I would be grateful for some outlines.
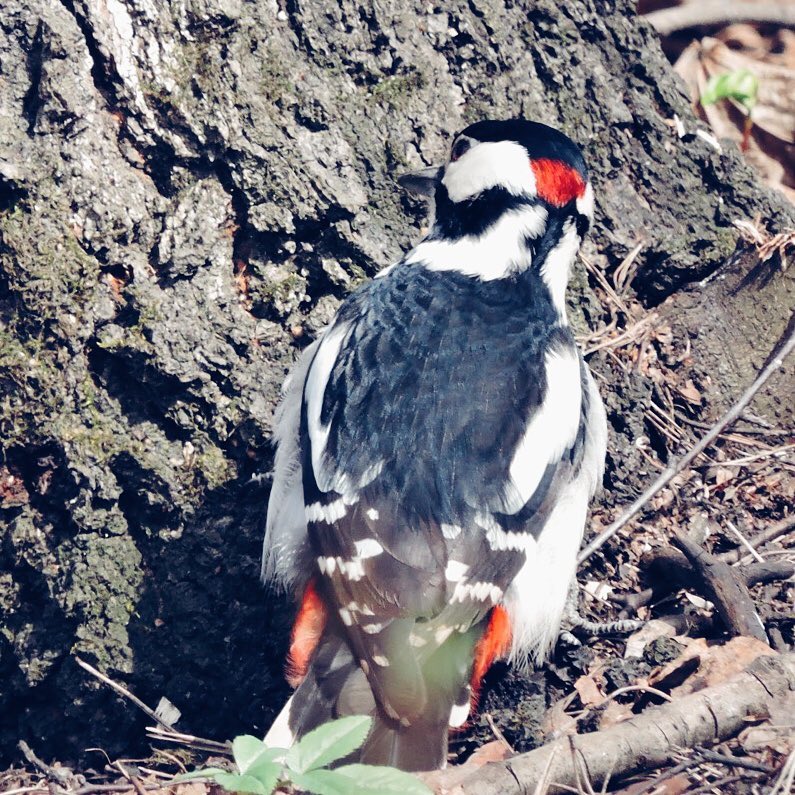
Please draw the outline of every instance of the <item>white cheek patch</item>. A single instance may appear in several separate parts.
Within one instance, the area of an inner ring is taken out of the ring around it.
[[[527,152],[522,146],[513,141],[477,143],[456,161],[448,164],[442,181],[452,202],[457,203],[471,198],[490,188],[500,187],[514,195],[536,195],[536,183]]]

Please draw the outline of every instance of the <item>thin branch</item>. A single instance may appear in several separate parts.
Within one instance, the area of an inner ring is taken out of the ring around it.
[[[732,774],[706,784],[695,789],[690,790],[690,795],[701,795],[701,793],[705,793],[724,792],[723,788],[728,784],[751,778],[759,778],[759,774],[754,773],[752,774]]]
[[[145,713],[149,717],[165,729],[172,728],[160,718],[157,713],[126,688],[112,680],[92,666],[78,657],[75,657],[77,664],[102,682],[129,700]]]
[[[652,498],[670,483],[672,479],[688,466],[708,447],[712,444],[724,429],[739,417],[754,397],[770,378],[781,366],[786,358],[795,347],[795,324],[791,324],[789,335],[781,346],[777,345],[778,353],[772,356],[768,363],[754,381],[731,408],[694,447],[673,465],[668,467],[632,504],[621,517],[604,530],[583,549],[578,558],[578,564],[581,564],[622,528],[647,505]]]
[[[3,795],[28,795],[31,793],[41,793],[44,795],[48,795],[49,789],[44,786],[29,786],[25,787],[17,788],[5,791]]]
[[[733,634],[753,637],[765,643],[769,643],[763,624],[750,597],[748,590],[737,571],[716,557],[681,533],[675,533],[672,538],[672,542],[687,558],[698,578],[701,594],[711,601],[724,624]]]
[[[749,543],[755,550],[776,539],[789,533],[795,526],[795,513],[776,522],[762,532],[749,539]],[[746,556],[742,547],[719,555],[721,559],[729,563],[735,563],[742,560]]]
[[[751,555],[758,562],[763,564],[764,560],[754,548],[749,541],[734,524],[733,522],[726,520],[725,524],[738,539],[743,546],[748,550]]]
[[[709,25],[723,25],[734,22],[746,22],[769,23],[795,28],[795,9],[790,2],[766,3],[733,2],[729,0],[702,0],[702,2],[689,3],[648,13],[643,17],[664,37],[678,30]]]
[[[709,749],[698,749],[697,753],[703,760],[717,763],[731,767],[739,767],[771,775],[777,771],[773,768],[748,757],[739,757],[722,754]]]
[[[496,724],[491,714],[487,712],[484,715],[495,737],[511,755],[516,752],[515,750],[508,741],[503,733]]]
[[[20,750],[27,761],[41,772],[49,779],[67,788],[73,783],[73,776],[70,771],[60,770],[46,763],[38,757],[32,749],[24,740],[20,740],[17,745]]]
[[[169,742],[198,750],[221,754],[232,757],[231,743],[227,742],[221,742],[205,738],[197,737],[192,735],[176,732],[168,727],[164,728],[160,727],[147,727],[146,731],[150,738],[163,741]]]

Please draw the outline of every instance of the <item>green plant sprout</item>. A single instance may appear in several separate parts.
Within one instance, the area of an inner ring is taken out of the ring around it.
[[[740,145],[743,152],[747,149],[752,126],[752,111],[757,102],[759,85],[759,80],[751,71],[745,68],[741,68],[732,72],[712,76],[708,81],[700,100],[703,106],[714,104],[720,100],[725,99],[733,100],[742,106],[747,113],[743,131],[743,137]]]
[[[311,731],[290,749],[267,748],[262,740],[250,735],[237,736],[231,745],[237,773],[231,773],[220,768],[204,768],[174,778],[174,783],[206,777],[230,792],[269,795],[280,786],[289,785],[298,790],[316,795],[431,795],[431,791],[411,774],[390,767],[361,764],[350,764],[330,769],[328,765],[344,758],[361,746],[371,729],[372,719],[366,716],[350,716],[326,723]]]

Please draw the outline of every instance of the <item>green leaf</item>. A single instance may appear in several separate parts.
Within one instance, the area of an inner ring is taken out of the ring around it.
[[[355,784],[355,789],[349,788],[346,792],[357,795],[432,795],[432,791],[422,782],[411,774],[391,767],[366,765],[367,764],[352,764],[338,768],[332,772],[347,779]]]
[[[702,105],[713,104],[722,99],[732,99],[743,105],[749,112],[756,103],[759,85],[758,78],[747,69],[743,68],[732,72],[714,76],[710,78],[701,96]]]
[[[317,795],[358,795],[358,791],[352,783],[350,778],[339,775],[335,770],[313,770],[303,774],[296,773],[291,776],[291,783],[300,790]]]
[[[286,765],[293,771],[300,774],[322,767],[336,760],[344,757],[362,745],[370,730],[373,720],[367,716],[350,716],[326,723],[311,731],[289,750],[285,759]]]
[[[251,793],[254,795],[271,795],[274,787],[267,788],[265,784],[252,776],[233,774],[224,772],[215,775],[214,780],[217,784],[230,792]]]
[[[228,771],[220,768],[212,767],[209,768],[199,769],[183,774],[178,775],[172,779],[172,783],[179,783],[200,778],[212,779],[216,774],[223,773],[228,773]]]
[[[263,741],[252,735],[243,735],[235,737],[231,746],[235,763],[241,774],[245,774],[253,764],[273,750],[268,748]],[[268,757],[270,761],[273,757]]]
[[[282,761],[276,762],[263,759],[251,766],[248,770],[246,775],[256,779],[261,782],[269,793],[276,787],[277,783],[282,776],[283,766]]]

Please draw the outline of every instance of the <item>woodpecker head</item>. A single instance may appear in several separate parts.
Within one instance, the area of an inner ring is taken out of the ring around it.
[[[559,311],[564,320],[563,297],[571,263],[593,217],[593,194],[585,162],[579,148],[564,134],[546,125],[521,119],[500,121],[482,121],[471,125],[454,137],[447,164],[404,175],[398,181],[412,194],[433,198],[435,209],[434,224],[427,238],[412,254],[409,261],[421,261],[434,270],[456,270],[487,280],[504,277],[527,269],[536,263]],[[479,248],[478,262],[463,262],[463,248]],[[440,244],[453,245],[458,243],[458,251],[447,260]]]
[[[482,121],[471,125],[455,136],[447,163],[440,167],[431,167],[399,177],[400,184],[411,193],[435,199],[438,214],[468,214],[474,205],[483,211],[490,205],[503,205],[506,209],[521,203],[541,203],[553,211],[565,210],[583,216],[583,223],[589,226],[593,213],[593,196],[586,165],[579,147],[563,133],[546,125],[521,119],[500,121]]]

